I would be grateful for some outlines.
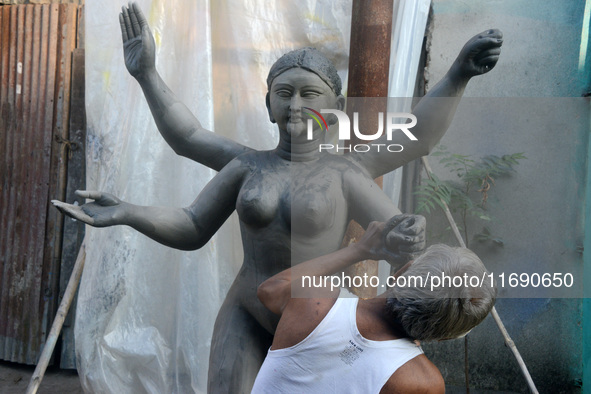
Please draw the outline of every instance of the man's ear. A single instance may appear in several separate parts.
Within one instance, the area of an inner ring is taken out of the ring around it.
[[[345,97],[341,94],[337,96],[337,109],[341,111],[343,111],[345,107],[345,103],[346,101]]]
[[[266,100],[266,105],[268,112],[270,121],[273,123],[276,123],[276,121],[273,116],[271,111],[270,104],[270,96],[269,92],[267,92],[265,102]]]

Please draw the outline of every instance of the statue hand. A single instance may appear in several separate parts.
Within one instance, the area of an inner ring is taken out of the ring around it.
[[[155,44],[154,39],[147,22],[143,14],[138,5],[134,2],[129,4],[128,8],[122,7],[122,11],[119,16],[121,28],[123,43],[125,64],[130,74],[136,79],[155,69]]]
[[[393,217],[386,223],[383,232],[383,241],[387,255],[386,259],[391,263],[402,264],[407,262],[423,252],[426,246],[425,235],[426,221],[424,217],[420,215],[402,214]]]
[[[122,224],[122,219],[124,215],[124,209],[122,201],[110,194],[96,191],[76,191],[76,195],[81,197],[96,200],[93,202],[87,203],[81,206],[70,204],[55,200],[50,201],[63,213],[73,218],[81,221],[95,227],[104,227],[118,224]]]
[[[497,29],[490,29],[479,34],[470,39],[463,47],[454,64],[455,71],[462,77],[467,78],[486,73],[493,69],[499,58],[503,41],[502,38],[503,36],[501,31]]]

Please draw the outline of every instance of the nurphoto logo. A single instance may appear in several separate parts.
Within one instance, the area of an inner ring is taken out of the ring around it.
[[[384,122],[386,127],[385,140],[392,141],[395,132],[402,132],[410,141],[418,141],[409,129],[417,125],[417,117],[410,113],[387,112],[385,123],[383,111],[378,113],[378,130],[372,134],[362,134],[359,129],[359,112],[353,112],[353,130],[354,134],[359,140],[366,141],[374,141],[380,138],[380,143],[362,144],[358,144],[353,147],[345,147],[327,143],[320,144],[319,151],[336,149],[337,152],[343,151],[363,153],[372,150],[377,150],[384,149],[390,152],[400,152],[404,149],[402,145],[397,143],[391,144],[384,143],[384,136],[382,136],[384,129]],[[318,112],[308,107],[303,107],[311,118],[307,120],[307,138],[312,141],[313,137],[314,120],[321,130],[328,130],[327,122],[321,114],[332,114],[336,116],[338,121],[338,137],[339,141],[347,141],[351,140],[351,130],[349,117],[345,112],[334,109],[322,109]]]

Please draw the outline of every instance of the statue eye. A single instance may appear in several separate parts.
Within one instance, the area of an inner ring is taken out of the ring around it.
[[[280,90],[276,90],[275,93],[276,95],[282,98],[287,98],[291,97],[292,93],[290,90],[286,89],[278,89]]]
[[[309,98],[314,98],[319,96],[323,93],[317,91],[311,90],[303,92],[302,93],[302,97]]]

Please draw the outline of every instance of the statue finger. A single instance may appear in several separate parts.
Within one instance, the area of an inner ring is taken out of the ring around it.
[[[474,41],[476,41],[488,38],[496,39],[500,39],[504,38],[502,32],[498,29],[489,29],[487,30],[482,32],[474,36],[469,42]]]
[[[76,190],[75,193],[77,196],[88,199],[99,200],[103,197],[103,193],[99,191]]]
[[[472,47],[480,53],[485,50],[491,49],[494,48],[499,48],[503,45],[503,40],[498,38],[490,37],[483,37],[473,43]]]
[[[75,219],[92,225],[94,223],[94,219],[85,213],[80,206],[64,203],[60,201],[56,200],[52,200],[51,202],[58,210],[66,215],[71,217]]]
[[[140,28],[143,29],[144,27],[148,27],[148,23],[143,13],[140,8],[136,2],[132,3],[133,10],[137,18]]]
[[[411,243],[411,236],[405,235],[399,232],[395,231],[391,231],[386,235],[384,243],[387,249],[392,250],[397,250],[400,245],[406,243]]]
[[[491,70],[495,66],[498,61],[501,50],[499,47],[497,47],[484,51],[477,56],[474,61],[475,65],[481,73],[485,73]]]
[[[499,46],[484,50],[479,53],[476,58],[477,61],[481,59],[483,59],[490,56],[499,56],[501,53],[501,49]]]
[[[401,214],[393,217],[387,221],[384,228],[384,232],[387,233],[389,232],[397,226],[406,219],[410,217],[412,215],[406,214]]]
[[[51,200],[52,205],[53,205],[59,210],[62,212],[66,211],[67,207],[69,204],[64,203],[64,202],[57,200]]]
[[[493,29],[489,29],[481,33],[482,36],[486,36],[499,39],[499,38],[502,39],[503,38],[503,34],[501,30],[500,29],[492,28]]]
[[[128,10],[130,17],[132,28],[134,32],[134,36],[136,37],[140,35],[141,35],[141,28],[134,8],[131,2],[130,2],[128,6]]]
[[[488,72],[493,69],[497,62],[498,62],[499,56],[494,55],[496,56],[491,56],[484,59],[479,62],[479,67],[481,72],[484,73]]]
[[[409,235],[418,235],[424,233],[426,226],[426,219],[421,215],[411,215],[411,217],[406,219],[397,226],[398,230],[404,234]]]
[[[129,38],[127,33],[127,29],[125,25],[124,17],[122,13],[120,13],[119,16],[119,20],[121,28],[122,38],[123,44],[125,44],[128,40]]]
[[[395,246],[400,247],[404,245],[408,245],[408,246],[424,242],[425,240],[423,236],[419,235],[410,235],[398,232],[392,232],[387,235],[386,241],[387,239],[387,244],[385,245],[391,246]]]
[[[133,28],[129,14],[129,10],[127,8],[123,7],[122,8],[122,12],[126,29],[127,33],[129,39],[135,38],[135,34],[134,33]]]

